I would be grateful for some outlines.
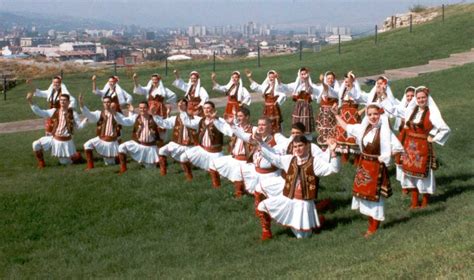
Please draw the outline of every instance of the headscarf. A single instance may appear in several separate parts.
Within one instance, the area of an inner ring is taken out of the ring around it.
[[[242,101],[244,97],[243,96],[243,83],[241,77],[241,75],[239,71],[233,71],[231,75],[231,77],[229,81],[225,87],[228,91],[234,83],[233,83],[232,79],[232,75],[237,74],[239,75],[238,88],[237,95],[237,99],[240,103]]]

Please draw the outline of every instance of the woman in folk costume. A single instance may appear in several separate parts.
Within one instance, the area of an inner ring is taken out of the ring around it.
[[[328,146],[331,153],[331,158],[328,162],[312,156],[310,150],[310,142],[305,136],[299,135],[294,138],[293,142],[294,154],[288,155],[281,155],[275,154],[272,148],[258,138],[254,145],[261,145],[262,155],[275,166],[286,172],[284,187],[282,194],[262,200],[258,205],[257,210],[260,218],[262,229],[262,235],[261,239],[264,240],[272,238],[271,227],[271,219],[285,226],[290,227],[297,238],[302,238],[311,236],[313,230],[321,226],[317,210],[314,202],[316,195],[318,186],[317,185],[318,177],[325,176],[338,172],[340,164],[334,152],[335,144],[335,140]]]
[[[415,96],[406,109],[405,118],[405,139],[404,143],[405,153],[402,160],[403,172],[402,187],[412,190],[412,201],[411,208],[415,208],[419,207],[419,203],[418,199],[419,193],[423,194],[421,207],[426,207],[428,204],[429,196],[435,192],[435,180],[433,170],[437,169],[437,165],[433,147],[433,143],[444,145],[448,138],[450,133],[450,129],[444,121],[436,104],[431,96],[428,88],[422,86],[415,89]]]
[[[366,96],[362,91],[358,82],[352,71],[345,75],[344,83],[340,88],[338,96],[339,96],[339,100],[340,114],[343,121],[348,124],[355,124],[360,123],[361,119],[360,115],[358,111],[359,104],[366,103]],[[358,155],[360,152],[359,145],[357,145],[355,138],[348,135],[345,130],[341,125],[337,125],[336,129],[337,133],[336,137],[337,141],[337,145],[336,152],[341,153],[343,161],[348,161],[350,153]]]
[[[62,81],[62,76],[55,76],[52,80],[51,84],[47,90],[42,90],[38,89],[36,85],[34,84],[32,80],[27,80],[27,83],[32,86],[34,91],[33,96],[38,97],[46,98],[48,105],[49,110],[53,108],[59,109],[60,107],[59,99],[62,94],[66,94],[70,96],[70,100],[69,107],[74,109],[76,106],[76,102],[75,98],[71,95],[66,86]],[[52,123],[50,118],[45,118],[45,131],[46,135],[50,135],[52,128]]]
[[[196,71],[192,71],[189,75],[189,79],[187,84],[180,78],[177,70],[173,70],[176,78],[172,85],[185,92],[184,98],[187,99],[188,108],[188,112],[194,115],[202,117],[204,116],[202,106],[209,100],[209,96],[205,88],[201,86],[200,74]]]
[[[364,237],[368,237],[376,232],[381,221],[385,220],[384,209],[384,199],[390,197],[392,194],[387,167],[390,162],[392,150],[392,139],[390,127],[387,116],[382,113],[381,106],[376,103],[370,103],[366,109],[366,115],[361,124],[347,124],[337,112],[336,106],[333,111],[340,126],[347,131],[348,134],[354,136],[362,152],[358,164],[353,186],[353,193],[352,208],[369,217],[369,225]],[[398,143],[398,146],[402,145]]]
[[[316,100],[321,93],[322,89],[316,85],[312,83],[308,68],[303,67],[298,70],[298,74],[295,82],[285,85],[284,86],[285,92],[291,93],[293,99],[296,103],[292,115],[292,124],[299,122],[304,123],[306,130],[306,136],[310,139],[312,139],[312,134],[315,130],[315,123],[313,111],[311,104],[312,100]]]
[[[113,108],[115,110],[118,112],[121,112],[121,108],[131,104],[133,100],[132,96],[122,89],[120,85],[118,84],[119,80],[118,76],[110,76],[107,83],[105,84],[103,89],[99,90],[96,85],[96,77],[95,74],[92,78],[92,92],[96,95],[103,97],[108,96],[112,98]]]
[[[223,86],[219,85],[216,81],[216,75],[214,72],[210,75],[213,83],[213,89],[226,94],[228,99],[224,114],[224,119],[233,116],[232,112],[234,111],[237,112],[243,104],[249,106],[251,103],[251,97],[248,91],[243,85],[240,73],[239,71],[234,71],[231,76],[231,78],[227,85]]]
[[[332,106],[338,103],[338,94],[340,86],[339,82],[336,80],[336,76],[334,72],[328,71],[320,78],[328,87],[328,89],[323,91],[318,97],[317,101],[320,105],[319,113],[316,119],[316,128],[318,132],[317,141],[318,145],[322,147],[326,147],[326,143],[328,138],[336,138],[336,128],[337,122],[331,110]]]
[[[254,91],[263,95],[264,99],[264,106],[263,115],[268,117],[272,123],[272,132],[274,133],[281,132],[281,124],[283,120],[280,108],[286,99],[286,95],[281,90],[280,82],[278,78],[278,74],[275,70],[271,70],[267,72],[266,78],[261,85],[259,84],[252,79],[252,72],[246,69],[246,74],[248,78],[251,83],[250,88]]]
[[[368,94],[367,100],[367,104],[373,103],[377,103],[381,106],[388,117],[392,118],[396,116],[396,111],[399,101],[394,97],[391,89],[388,83],[388,78],[384,76],[381,76],[377,78],[375,86],[371,90]]]
[[[401,100],[396,109],[397,116],[393,125],[393,130],[399,132],[397,138],[404,147],[405,137],[405,113],[406,109],[415,95],[415,87],[410,86],[405,89],[405,92]],[[396,166],[396,177],[401,184],[403,179],[402,160],[402,153],[396,154],[394,159]],[[402,188],[403,193],[408,193],[408,188]]]

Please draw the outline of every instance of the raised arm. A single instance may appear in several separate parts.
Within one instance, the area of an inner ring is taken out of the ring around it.
[[[160,128],[167,129],[173,129],[177,117],[179,117],[180,116],[175,116],[164,119],[160,116],[158,115],[154,115],[153,118],[155,122]]]
[[[28,93],[26,97],[27,101],[30,106],[30,107],[34,114],[38,116],[43,118],[47,118],[52,116],[56,109],[43,110],[38,107],[37,105],[33,104],[33,100],[32,102],[33,97],[33,93]]]
[[[133,112],[134,111],[129,111],[129,115],[130,116],[126,117],[121,113],[117,112],[114,114],[115,119],[120,125],[127,126],[133,126],[138,115]]]
[[[192,119],[188,117],[190,116],[185,112],[181,111],[179,115],[184,125],[189,128],[194,129],[198,129],[199,127],[199,123],[202,118],[197,116]]]
[[[247,89],[244,86],[242,89],[242,99],[241,103],[246,104],[248,106],[250,106],[251,102],[251,96]]]
[[[221,118],[218,118],[214,120],[214,126],[223,134],[230,137],[233,135],[233,129],[230,124],[225,121],[225,120]]]
[[[327,176],[331,174],[339,172],[340,168],[340,161],[339,157],[337,157],[335,153],[335,149],[337,144],[335,139],[333,138],[328,140],[327,144],[328,142],[329,159],[325,159],[320,157],[314,157],[313,162],[313,170],[316,176]]]

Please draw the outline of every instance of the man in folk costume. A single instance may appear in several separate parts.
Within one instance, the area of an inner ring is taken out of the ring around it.
[[[383,109],[387,116],[391,118],[395,117],[396,113],[396,109],[399,102],[393,95],[392,91],[388,83],[388,78],[384,76],[381,76],[377,78],[375,86],[371,90],[368,94],[367,99],[367,104],[374,103],[378,103]]]
[[[260,145],[262,156],[274,166],[285,171],[286,173],[284,188],[282,194],[262,200],[258,205],[257,209],[257,213],[260,219],[262,228],[262,234],[261,239],[266,240],[272,238],[271,225],[271,219],[285,226],[290,227],[297,238],[302,238],[311,236],[313,230],[321,225],[316,207],[314,202],[318,187],[317,181],[319,176],[327,176],[339,171],[339,161],[334,153],[335,141],[330,144],[331,158],[328,162],[319,158],[312,156],[310,152],[310,142],[305,136],[300,135],[295,137],[293,141],[294,149],[294,155],[279,155],[274,153],[273,149],[266,144],[261,138],[257,136],[255,145]]]
[[[361,118],[358,110],[359,104],[366,103],[367,96],[360,88],[360,86],[355,76],[351,71],[345,75],[344,83],[340,88],[338,96],[339,101],[338,104],[340,108],[340,114],[343,120],[348,124],[357,124],[361,122]],[[355,138],[348,135],[342,126],[338,125],[336,128],[337,134],[336,133],[337,145],[336,152],[341,153],[343,161],[348,161],[350,153],[356,155],[360,154],[360,150]]]
[[[173,106],[176,104],[177,96],[174,92],[164,86],[161,76],[158,74],[153,74],[145,87],[141,86],[138,82],[138,76],[135,72],[133,76],[134,84],[134,89],[133,93],[140,95],[144,95],[148,102],[150,115],[151,114],[154,116],[158,115],[163,118],[167,118],[169,115]],[[166,130],[160,129],[160,137],[164,139]]]
[[[116,76],[110,76],[107,83],[104,86],[102,90],[99,90],[96,85],[96,77],[97,76],[93,75],[92,80],[92,92],[96,95],[103,97],[107,96],[111,97],[112,101],[112,109],[118,112],[121,112],[121,108],[127,106],[132,103],[133,99],[131,95],[126,92],[118,83],[120,79]]]
[[[209,96],[205,88],[201,86],[200,74],[196,71],[192,71],[189,75],[188,83],[186,83],[180,78],[177,70],[173,70],[176,78],[172,85],[186,93],[184,97],[187,101],[188,107],[189,107],[187,111],[193,115],[204,117],[202,106],[209,100]]]
[[[119,125],[114,116],[115,112],[112,109],[112,100],[110,96],[102,97],[103,110],[98,110],[91,112],[84,104],[82,95],[79,95],[80,109],[89,122],[97,124],[96,133],[97,136],[84,143],[84,147],[87,163],[86,171],[94,168],[93,153],[94,148],[97,153],[102,156],[106,165],[114,165],[118,156],[118,137]]]
[[[187,158],[193,165],[209,172],[213,187],[216,188],[220,187],[220,177],[217,171],[210,169],[211,160],[223,156],[222,148],[224,135],[222,131],[225,124],[224,120],[216,117],[215,103],[208,101],[203,106],[204,117],[195,116],[192,120],[186,112],[181,111],[180,116],[183,123],[186,127],[196,130],[198,135],[197,144],[199,144],[185,151],[185,154]]]
[[[415,95],[415,87],[410,86],[405,89],[405,92],[400,102],[396,108],[396,112],[397,116],[393,125],[393,130],[399,132],[397,137],[403,147],[405,142],[406,137],[405,130],[405,113],[406,109]],[[396,166],[396,177],[401,184],[403,179],[402,158],[402,153],[396,154],[394,159]],[[408,194],[409,190],[408,188],[402,188],[402,192],[405,194]]]
[[[227,103],[224,114],[225,119],[232,116],[234,111],[238,111],[242,105],[250,106],[251,102],[251,97],[248,91],[243,85],[242,79],[239,71],[234,71],[231,76],[231,78],[227,85],[223,86],[218,84],[216,80],[216,75],[214,72],[210,75],[213,83],[213,90],[220,92],[225,93],[228,98]]]
[[[70,100],[69,107],[74,109],[76,106],[76,101],[74,97],[70,94],[65,84],[62,83],[62,76],[55,76],[52,80],[51,84],[47,90],[41,90],[37,88],[31,80],[27,80],[27,83],[33,86],[34,93],[33,96],[38,97],[46,98],[48,105],[49,110],[53,108],[60,109],[60,104],[59,99],[62,94],[66,94],[70,96]],[[45,121],[45,129],[46,135],[50,135],[52,128],[52,122],[48,117]]]
[[[247,192],[254,195],[255,203],[255,211],[259,202],[266,197],[264,193],[261,189],[261,183],[275,177],[280,177],[281,173],[279,169],[272,165],[270,161],[263,157],[259,146],[254,146],[249,155],[252,159],[252,162],[242,165],[241,170],[244,181],[244,184]],[[253,136],[246,133],[240,128],[234,126],[234,134],[246,143],[250,143],[252,137],[259,135],[267,145],[271,147],[275,147],[279,144],[271,133],[272,129],[270,119],[264,116],[258,119],[257,129]]]
[[[323,90],[323,92],[318,96],[317,101],[320,105],[319,111],[318,115],[316,119],[316,129],[318,133],[317,139],[316,139],[319,146],[325,148],[326,144],[328,138],[336,138],[336,130],[337,122],[331,110],[332,106],[338,103],[338,94],[340,86],[338,81],[336,80],[336,76],[334,72],[329,71],[320,77],[321,82],[327,86],[327,90]]]
[[[267,116],[271,120],[272,124],[272,132],[274,133],[281,132],[281,124],[283,120],[280,108],[286,99],[286,94],[281,91],[280,83],[278,78],[278,74],[275,70],[271,70],[267,72],[266,78],[261,85],[259,84],[252,79],[252,72],[246,69],[246,74],[248,78],[251,83],[250,88],[254,91],[263,95],[264,99],[264,105],[263,116]]]
[[[250,111],[244,107],[239,109],[234,118],[229,118],[227,121],[232,124],[225,125],[222,130],[224,135],[231,137],[229,147],[230,155],[220,157],[212,160],[210,164],[210,170],[215,172],[233,182],[235,191],[234,194],[236,198],[241,197],[245,192],[244,180],[242,174],[242,166],[252,161],[251,152],[253,147],[235,135],[231,125],[237,125],[241,130],[249,136],[256,131],[256,127],[253,127],[250,122]]]
[[[188,181],[191,181],[193,177],[192,172],[191,164],[186,156],[185,151],[193,147],[197,144],[197,138],[196,131],[185,126],[179,115],[166,118],[163,118],[157,115],[153,117],[159,128],[170,130],[172,131],[171,140],[170,142],[159,149],[159,158],[160,174],[164,176],[167,174],[167,157],[171,157],[180,163],[183,170]],[[188,102],[185,98],[178,100],[178,108],[183,111],[188,110],[188,114],[192,116],[193,110],[188,106]]]
[[[82,157],[77,152],[72,137],[74,132],[74,128],[80,129],[84,127],[85,121],[81,121],[78,114],[69,107],[70,103],[69,99],[71,95],[62,94],[59,98],[60,107],[43,110],[32,102],[33,94],[29,93],[27,96],[27,100],[33,112],[38,116],[44,118],[50,118],[52,125],[51,134],[43,137],[33,142],[32,146],[40,169],[45,167],[43,151],[51,150],[52,156],[59,158],[59,162],[62,164],[81,163]]]
[[[133,126],[132,136],[132,140],[123,143],[119,145],[120,174],[127,171],[127,154],[130,154],[134,160],[148,168],[150,168],[157,164],[159,160],[158,153],[158,149],[156,143],[161,139],[158,130],[158,126],[149,112],[148,102],[143,101],[139,103],[139,114],[134,113],[132,105],[129,105],[129,116],[127,117],[118,112],[115,114],[115,118],[118,123],[125,126]]]
[[[304,123],[306,130],[306,136],[308,139],[312,139],[312,135],[315,130],[315,123],[314,118],[313,109],[311,105],[312,100],[316,100],[323,91],[323,87],[318,86],[313,84],[310,76],[309,69],[305,67],[303,67],[298,70],[298,74],[295,82],[286,85],[285,84],[283,88],[286,93],[291,93],[293,99],[296,103],[293,110],[292,117],[292,124],[299,122]]]
[[[429,197],[434,193],[436,185],[434,175],[434,171],[438,168],[433,147],[433,143],[444,145],[449,137],[450,129],[443,119],[440,112],[427,87],[422,86],[416,88],[414,97],[406,109],[405,114],[405,139],[404,143],[405,153],[402,159],[403,176],[402,181],[402,187],[408,189],[412,192],[412,201],[411,208],[425,207],[428,205]],[[420,192],[423,196],[421,206],[418,201]]]
[[[381,221],[385,220],[384,207],[384,200],[392,195],[392,191],[387,167],[390,163],[392,151],[392,146],[397,146],[401,148],[401,144],[393,145],[392,140],[397,141],[390,129],[388,118],[383,112],[382,107],[377,103],[372,103],[367,106],[366,115],[361,124],[347,124],[337,112],[337,107],[334,105],[334,112],[340,126],[347,131],[348,134],[354,136],[362,152],[359,160],[353,186],[353,192],[352,209],[355,210],[359,209],[360,213],[369,217],[369,223],[368,228],[364,236],[367,238],[375,233],[379,227]]]

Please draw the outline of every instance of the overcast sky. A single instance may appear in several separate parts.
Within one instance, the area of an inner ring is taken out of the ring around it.
[[[467,2],[474,2],[470,0],[358,0],[333,0],[329,1],[289,0],[172,0],[165,1],[159,0],[34,0],[0,0],[0,11],[33,12],[56,16],[71,16],[85,18],[102,19],[110,22],[129,25],[134,24],[146,27],[184,27],[195,24],[214,26],[233,24],[240,24],[250,21],[280,25],[299,27],[307,25],[345,25],[356,29],[381,23],[387,16],[408,11],[409,7],[418,4],[429,6]]]

